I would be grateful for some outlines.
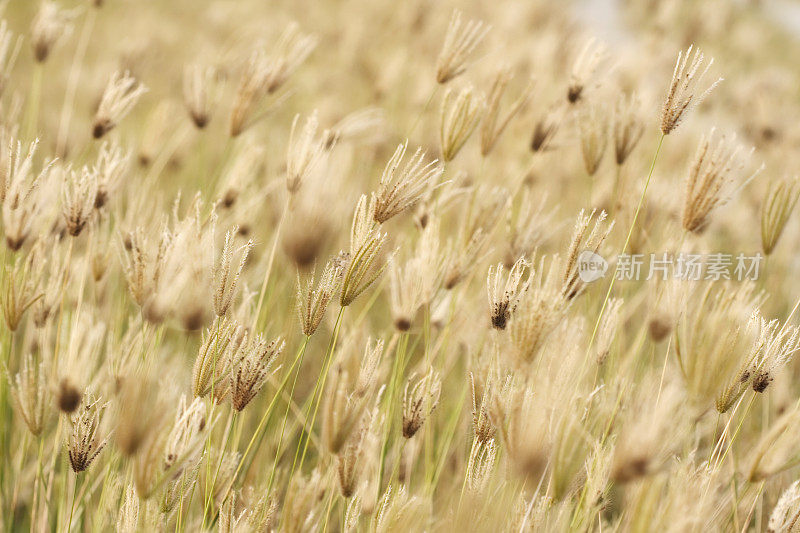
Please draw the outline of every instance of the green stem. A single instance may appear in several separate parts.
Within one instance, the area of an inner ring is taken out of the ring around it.
[[[394,410],[396,389],[403,372],[403,361],[407,349],[408,339],[408,335],[403,333],[401,338],[395,355],[394,362],[389,384],[390,388],[387,399],[386,412],[387,427],[382,440],[381,452],[379,464],[378,479],[377,487],[378,493],[378,497],[380,497],[381,488],[389,437],[395,421]]]
[[[302,359],[310,336],[306,336],[298,356],[299,362],[295,371],[292,385],[290,390],[285,412],[282,422],[280,435],[267,487],[267,493],[269,494],[273,483],[278,461],[282,450],[282,445],[289,413],[293,399],[295,389],[302,364]],[[291,374],[291,368],[287,375]]]
[[[245,460],[249,461],[244,470],[245,477],[252,463],[252,459],[257,452],[263,439],[264,434],[262,430],[264,429],[271,413],[281,393],[286,385],[294,367],[298,364],[298,371],[308,342],[311,337],[306,337],[293,362],[286,374],[270,404],[264,412],[254,433],[250,440],[234,473],[225,495],[222,499],[222,503],[224,503],[238,475],[242,469]],[[257,446],[253,449],[254,442]],[[253,454],[249,455],[252,448]],[[255,442],[258,437],[258,443]]]
[[[75,479],[73,486],[72,495],[72,501],[70,509],[69,519],[66,525],[66,532],[68,533],[71,531],[71,527],[75,506],[76,502],[77,476],[76,474]],[[65,489],[65,493],[69,493]],[[67,472],[67,479],[69,477]]]
[[[206,499],[204,507],[201,531],[204,527],[210,504],[213,497],[213,492],[222,463],[224,459],[224,455],[228,445],[232,431],[232,429],[238,413],[235,409],[231,409],[224,434],[224,441],[223,446],[220,451],[218,463],[209,489],[208,480],[206,480]]]
[[[259,297],[254,315],[252,327],[253,329],[257,328],[268,282],[273,268],[276,251],[281,232],[289,207],[289,200],[288,197],[283,209],[277,228],[275,232],[266,270],[264,278],[259,293]]]
[[[621,252],[623,254],[626,252],[647,192],[650,183],[653,175],[655,166],[662,147],[665,135],[662,133],[659,138],[657,148],[655,152],[645,184],[640,197]],[[608,301],[616,280],[616,275],[613,275],[607,291],[600,311],[597,317],[592,333],[586,356],[588,357],[594,342],[600,322],[607,305]]]
[[[339,311],[330,344],[326,354],[320,376],[317,381],[319,386],[315,392],[317,395],[313,402],[314,409],[310,424],[308,426],[306,433],[307,434],[303,450],[298,469],[302,472],[302,468],[308,448],[321,399],[324,390],[329,368],[332,361],[336,344],[341,327],[342,319],[346,307],[342,306]],[[294,463],[293,465],[290,480],[295,470]]]
[[[422,110],[418,114],[408,133],[408,137],[412,136],[422,117],[425,113],[430,105],[437,92],[438,92],[439,85],[438,83],[431,92]]]

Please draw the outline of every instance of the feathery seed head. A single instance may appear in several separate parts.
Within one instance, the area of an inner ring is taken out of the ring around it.
[[[469,371],[471,396],[472,400],[472,427],[475,439],[479,443],[487,443],[493,439],[496,433],[496,429],[489,415],[489,408],[494,401],[496,378],[495,373],[489,368],[485,383],[480,383],[477,389],[474,373]]]
[[[198,354],[194,364],[192,376],[192,392],[195,397],[203,397],[213,390],[219,389],[227,380],[231,370],[232,354],[238,352],[240,344],[244,342],[245,333],[244,328],[235,322],[224,317],[216,318],[215,322],[204,331]]]
[[[792,533],[800,523],[800,480],[792,483],[781,495],[771,513],[767,526],[768,533]]]
[[[360,398],[364,397],[373,391],[376,385],[379,375],[379,367],[384,349],[384,340],[373,341],[371,337],[366,342],[358,373],[358,377],[355,383],[353,393],[355,397]]]
[[[31,41],[35,60],[39,63],[46,61],[55,45],[63,36],[71,31],[71,23],[74,18],[74,13],[70,11],[59,8],[57,4],[49,0],[44,0],[41,5],[31,25]]]
[[[548,197],[542,194],[536,202],[533,197],[533,193],[529,188],[525,188],[519,195],[519,204],[516,209],[508,208],[506,217],[507,249],[504,255],[505,266],[510,268],[518,257],[533,257],[538,246],[542,244],[552,227],[555,213],[552,209],[547,209]]]
[[[299,194],[291,199],[291,205],[281,233],[282,249],[297,268],[304,271],[310,269],[320,260],[339,227],[346,205],[335,205],[327,191],[322,194],[315,188],[312,194]]]
[[[505,67],[499,69],[496,74],[487,100],[487,109],[481,124],[480,133],[481,155],[485,157],[491,152],[499,138],[510,122],[522,109],[529,100],[534,79],[530,80],[524,90],[511,105],[505,115],[501,117],[500,110],[501,101],[507,87],[513,76],[510,68]]]
[[[127,72],[116,71],[110,78],[103,93],[100,103],[94,117],[92,133],[94,138],[99,139],[111,130],[131,111],[143,94],[147,93],[147,88]]]
[[[539,480],[546,465],[550,446],[545,419],[531,389],[513,380],[509,379],[495,396],[491,411],[494,423],[498,430],[506,452],[519,473],[532,480]]]
[[[241,75],[229,119],[229,135],[235,138],[258,121],[260,117],[257,111],[267,91],[267,85],[270,72],[268,59],[262,50],[255,50],[249,58]]]
[[[416,373],[412,374],[406,384],[403,395],[402,434],[407,439],[411,439],[419,430],[438,405],[441,392],[441,381],[439,373],[430,368],[424,376],[418,378]]]
[[[378,502],[375,518],[375,533],[390,533],[396,531],[408,531],[412,530],[425,522],[425,502],[418,496],[410,496],[406,485],[401,483],[399,488],[390,484]]]
[[[37,138],[29,146],[27,154],[22,158],[22,144],[9,135],[7,156],[3,158],[6,167],[0,170],[0,206],[2,210],[3,227],[7,246],[13,251],[19,250],[30,235],[42,209],[41,200],[38,193],[40,185],[48,179],[53,168],[54,161],[50,160],[44,162],[39,173],[34,175],[33,168],[33,161],[39,142]]]
[[[117,187],[121,179],[127,171],[130,160],[130,152],[124,151],[122,147],[115,142],[105,141],[101,146],[94,168],[96,174],[97,186],[97,193],[94,202],[94,207],[97,209],[104,207],[108,201],[110,195]]]
[[[33,323],[38,328],[44,328],[57,309],[66,283],[68,272],[66,265],[66,254],[58,245],[61,240],[57,238],[52,244],[51,248],[47,249],[43,246],[34,247],[38,256],[38,267],[42,273],[43,280],[46,276],[46,281],[42,281],[42,296],[33,305]]]
[[[450,20],[444,43],[437,60],[437,68],[436,79],[439,84],[445,84],[461,74],[466,70],[469,56],[480,43],[491,27],[478,20],[463,21],[461,11],[455,9]]]
[[[504,330],[530,283],[530,278],[524,281],[522,280],[530,266],[524,257],[520,257],[511,268],[505,281],[503,274],[503,263],[498,263],[495,268],[490,266],[487,277],[487,288],[489,307],[489,314],[491,326],[498,330]]]
[[[84,396],[82,404],[74,415],[70,417],[72,428],[67,445],[68,456],[73,472],[80,473],[87,469],[106,445],[108,439],[100,436],[100,418],[105,409],[107,404],[100,404],[100,400],[88,391]]]
[[[519,361],[530,363],[536,358],[541,348],[564,316],[570,304],[570,299],[564,294],[558,270],[560,266],[560,262],[557,257],[551,258],[549,267],[545,267],[544,257],[539,260],[538,268],[532,269],[527,285],[526,291],[522,294],[517,303],[517,309],[510,322],[509,329],[510,338],[515,355]]]
[[[116,528],[118,533],[136,533],[139,529],[139,521],[140,503],[139,498],[136,492],[135,485],[131,483],[126,488],[117,516]]]
[[[739,180],[752,151],[744,153],[741,145],[737,144],[734,136],[730,141],[724,136],[715,142],[715,132],[713,128],[710,133],[702,137],[688,172],[686,181],[682,222],[683,228],[688,232],[701,233],[706,229],[710,221],[710,217],[714,210],[728,202],[733,193],[744,186],[761,170],[759,169],[735,189],[733,184]]]
[[[213,103],[213,85],[215,81],[215,71],[212,67],[199,64],[193,64],[188,66],[184,69],[183,80],[183,96],[184,104],[193,123],[198,129],[202,129],[206,127],[211,119],[211,107]]]
[[[282,510],[284,529],[288,533],[300,533],[317,530],[320,521],[319,512],[317,508],[318,503],[324,498],[327,488],[327,484],[323,482],[323,476],[319,469],[315,469],[308,477],[301,475],[293,476],[289,483]]]
[[[369,420],[361,420],[361,427],[356,429],[350,437],[343,449],[336,457],[337,475],[340,491],[345,498],[350,498],[354,496],[364,468],[364,445],[365,437],[369,429]],[[369,419],[368,413],[364,418]]]
[[[614,450],[610,476],[617,483],[624,484],[633,482],[664,468],[670,457],[681,444],[687,433],[686,426],[674,424],[674,413],[679,412],[684,399],[680,386],[675,381],[660,385],[652,378],[638,390],[629,405],[621,414],[619,438]],[[659,390],[659,402],[649,402],[654,387]]]
[[[17,411],[32,435],[38,437],[44,428],[49,408],[49,397],[46,380],[47,374],[44,360],[37,364],[31,353],[23,357],[20,368],[12,380],[10,375],[8,375],[9,386]]]
[[[595,361],[598,365],[602,365],[608,356],[613,342],[620,324],[620,314],[623,302],[623,298],[613,298],[608,301],[607,308],[599,323],[593,349]]]
[[[280,36],[273,52],[269,55],[262,50],[256,50],[250,57],[240,79],[229,122],[229,135],[235,138],[264,116],[258,109],[265,96],[278,90],[304,61],[317,45],[317,38],[311,35],[303,35],[296,23],[291,23]]]
[[[80,234],[92,215],[99,192],[97,170],[85,166],[79,171],[75,171],[69,168],[62,170],[63,181],[61,189],[62,215],[69,235],[75,237]]]
[[[446,257],[440,252],[439,229],[438,219],[433,219],[425,226],[417,243],[414,255],[402,266],[396,261],[391,261],[390,276],[391,309],[395,327],[400,331],[406,331],[410,328],[421,305],[430,304],[441,284],[444,271]]]
[[[206,404],[199,398],[189,401],[185,396],[181,396],[173,423],[167,435],[163,458],[163,469],[180,470],[194,459],[198,459],[203,446],[203,437],[208,427]],[[177,478],[177,472],[173,475]]]
[[[596,174],[602,161],[607,143],[608,139],[608,122],[605,114],[599,106],[595,105],[590,105],[582,109],[578,114],[578,122],[581,148],[585,170],[590,177]]]
[[[386,120],[385,114],[382,109],[370,107],[354,111],[345,116],[327,131],[327,136],[324,143],[326,150],[330,150],[334,145],[340,142],[359,140],[370,141],[374,141],[380,139]]]
[[[418,148],[402,169],[398,171],[407,150],[408,140],[401,144],[397,148],[384,169],[377,193],[372,193],[373,219],[381,224],[412,207],[419,201],[422,196],[441,176],[443,169],[436,160],[425,163],[425,152]]]
[[[272,365],[285,346],[285,341],[280,337],[269,342],[261,333],[251,338],[246,337],[241,343],[237,352],[234,356],[230,378],[230,390],[232,407],[238,411],[242,411],[252,399],[256,396],[263,386],[272,369]]]
[[[686,297],[675,331],[675,349],[689,397],[695,405],[704,409],[715,402],[718,408],[729,403],[724,397],[731,397],[731,390],[735,396],[740,384],[726,391],[720,392],[720,382],[727,385],[740,381],[742,372],[748,369],[758,322],[753,316],[753,309],[759,306],[764,297],[754,293],[754,285],[747,283],[734,285],[713,283],[692,291]],[[749,385],[749,376],[742,385],[744,391]],[[708,378],[716,375],[716,379]]]
[[[680,51],[677,58],[673,74],[667,94],[663,104],[661,115],[661,130],[664,135],[671,133],[680,123],[686,113],[697,105],[721,82],[722,78],[716,80],[703,90],[701,86],[703,78],[714,62],[713,57],[703,68],[704,56],[699,49],[695,49],[693,56],[691,44],[686,51]]]
[[[607,216],[606,211],[601,211],[595,218],[596,210],[592,210],[587,216],[582,209],[577,218],[568,251],[563,273],[563,292],[566,298],[572,299],[579,295],[586,285],[579,276],[577,260],[580,252],[586,250],[597,253],[613,228],[615,222],[605,223]],[[588,229],[592,226],[591,231]]]
[[[484,108],[484,101],[482,96],[475,92],[474,88],[470,85],[457,92],[452,89],[448,89],[444,97],[441,109],[440,136],[440,141],[442,156],[445,162],[452,161],[470,136],[478,124]]]
[[[386,268],[387,263],[381,256],[382,249],[387,239],[387,233],[381,233],[371,216],[372,211],[368,206],[367,195],[362,195],[356,208],[351,229],[350,254],[343,278],[340,296],[340,304],[343,308],[349,305],[381,276]]]
[[[267,93],[272,93],[279,89],[315,49],[318,43],[318,38],[314,35],[302,33],[297,23],[291,22],[279,37],[274,50],[269,59],[268,71],[265,78],[265,86]]]
[[[328,450],[333,454],[339,454],[357,430],[358,424],[368,425],[369,420],[362,421],[367,407],[367,403],[371,398],[366,394],[359,396],[355,394],[347,372],[342,366],[337,364],[332,370],[330,389],[326,395],[323,411],[323,417],[322,440]]]
[[[612,126],[615,158],[616,165],[622,165],[628,158],[642,137],[644,130],[644,124],[639,115],[639,102],[635,96],[626,97],[621,94],[614,107]]]
[[[600,65],[606,57],[606,47],[592,38],[585,43],[573,64],[570,75],[570,79],[567,91],[567,100],[570,104],[574,104],[581,100],[585,89],[595,75]]]
[[[553,140],[561,125],[563,110],[559,107],[554,107],[538,118],[535,124],[530,144],[531,151],[535,153],[549,150]]]
[[[213,296],[214,311],[218,317],[225,316],[231,307],[235,298],[237,286],[254,241],[249,240],[246,244],[234,249],[234,239],[238,231],[238,226],[226,232],[224,245],[217,263],[215,262],[212,274],[215,290]],[[239,255],[236,271],[232,271],[235,255]]]
[[[304,335],[311,336],[318,328],[323,318],[329,304],[340,288],[344,272],[344,265],[340,257],[334,257],[326,264],[315,289],[314,284],[314,272],[313,270],[304,288],[298,272],[297,287],[297,307]]]
[[[323,132],[319,138],[316,133],[319,125],[316,111],[306,119],[301,131],[298,130],[299,115],[296,115],[292,123],[287,151],[286,186],[290,194],[294,195],[299,191],[302,185],[319,167],[323,166],[329,150],[325,146],[324,139],[327,133]]]
[[[154,432],[159,430],[165,405],[163,399],[158,397],[158,385],[148,376],[139,376],[131,372],[123,378],[120,386],[115,419],[114,440],[117,448],[127,457],[135,455]]]
[[[761,232],[762,248],[765,255],[770,256],[785,228],[791,214],[800,197],[800,178],[794,177],[776,181],[771,183],[761,207]]]
[[[153,241],[146,236],[144,228],[138,227],[123,237],[121,259],[130,294],[137,305],[144,309],[156,295],[167,254],[172,244],[172,235],[166,231],[160,233],[157,240]]]
[[[223,209],[235,211],[237,201],[243,193],[253,191],[258,181],[263,175],[265,168],[265,157],[266,151],[263,146],[247,141],[238,151],[232,163],[225,173],[224,179],[220,184],[217,195],[219,199],[217,205]]]
[[[466,486],[469,491],[474,494],[482,494],[487,487],[493,473],[496,462],[498,450],[498,445],[494,439],[490,439],[485,441],[476,440],[471,449],[466,468]]]
[[[0,305],[5,323],[11,332],[15,332],[21,323],[25,312],[37,301],[44,296],[41,289],[42,275],[42,263],[36,264],[39,254],[32,252],[24,257],[17,257],[11,265],[5,265],[3,277],[0,287]]]

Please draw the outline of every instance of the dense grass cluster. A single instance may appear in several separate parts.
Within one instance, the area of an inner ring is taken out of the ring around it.
[[[614,8],[609,24],[587,19],[583,2],[382,0],[265,2],[257,0],[5,0],[0,13],[0,531],[290,531],[772,531],[800,531],[800,326],[798,182],[800,43],[780,25],[780,13],[757,2],[629,1]]]

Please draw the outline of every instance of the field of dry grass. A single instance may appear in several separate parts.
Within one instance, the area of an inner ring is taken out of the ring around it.
[[[789,4],[778,0],[474,1],[0,0],[0,531],[62,532],[439,531],[800,532],[800,254],[800,126],[800,40]]]

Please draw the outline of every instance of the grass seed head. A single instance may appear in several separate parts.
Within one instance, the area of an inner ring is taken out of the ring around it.
[[[2,159],[5,166],[2,170],[2,179],[0,179],[0,198],[2,209],[2,218],[6,244],[9,249],[16,251],[20,249],[34,230],[42,210],[40,191],[40,186],[48,181],[54,162],[50,160],[44,162],[39,173],[35,174],[33,170],[35,154],[39,143],[38,139],[33,141],[28,148],[27,154],[23,157],[22,144],[12,136],[8,136],[7,156]]]
[[[750,153],[743,153],[743,149],[736,141],[735,137],[729,140],[724,136],[716,141],[715,132],[713,128],[710,133],[702,138],[690,167],[686,181],[682,222],[684,230],[694,233],[702,233],[708,226],[711,214],[719,207],[727,203],[734,192],[745,185],[755,174],[746,180],[741,186],[734,188],[734,183],[739,180],[746,165]]]
[[[101,416],[108,404],[100,404],[100,399],[95,397],[92,392],[86,392],[81,405],[70,418],[72,428],[67,445],[68,456],[70,465],[75,473],[80,473],[88,469],[89,467],[106,445],[107,439],[101,435]]]
[[[143,94],[147,93],[147,88],[136,80],[129,72],[116,71],[110,78],[103,93],[100,103],[94,117],[92,129],[93,138],[99,139],[116,127],[119,122],[132,110]]]
[[[588,40],[581,49],[572,66],[569,83],[567,90],[567,100],[570,104],[574,104],[581,100],[584,95],[584,91],[596,74],[599,68],[606,57],[606,49],[604,45],[593,38]]]
[[[215,70],[209,66],[198,64],[191,64],[184,69],[183,80],[183,101],[192,123],[199,129],[204,129],[211,120],[215,77]]]
[[[561,125],[563,118],[563,110],[559,107],[553,107],[545,113],[540,116],[535,123],[530,143],[530,150],[535,153],[549,150],[554,139]]]
[[[455,9],[450,19],[444,43],[436,62],[436,81],[440,84],[445,84],[461,74],[467,69],[469,56],[481,42],[491,28],[479,20],[469,20],[465,22],[461,11]]]
[[[407,439],[411,439],[420,429],[438,405],[441,392],[441,380],[439,374],[431,368],[425,375],[419,378],[415,374],[410,377],[406,384],[403,395],[402,435]]]
[[[761,233],[762,249],[767,257],[771,254],[784,230],[797,202],[800,197],[800,178],[795,177],[775,181],[771,183],[761,206]]]
[[[41,3],[31,27],[31,42],[35,60],[39,63],[45,62],[59,40],[71,31],[72,23],[74,16],[72,12],[62,9],[53,1],[46,0]]]
[[[614,147],[615,161],[618,166],[623,165],[638,144],[644,132],[645,126],[640,117],[639,102],[637,98],[633,95],[626,97],[621,94],[614,106],[612,125]]]
[[[497,69],[487,101],[487,109],[480,127],[480,135],[481,155],[485,157],[491,152],[500,137],[514,117],[519,114],[530,98],[534,81],[531,79],[518,97],[511,104],[505,115],[501,116],[500,109],[501,100],[509,83],[513,77],[512,70],[507,67]]]
[[[664,135],[671,133],[680,123],[686,113],[703,101],[708,94],[721,82],[722,78],[717,79],[703,90],[703,79],[713,63],[713,58],[704,66],[704,55],[699,49],[695,49],[693,56],[691,44],[686,51],[679,51],[673,74],[667,94],[662,107],[661,118],[661,130]]]
[[[298,131],[299,115],[296,115],[292,123],[287,151],[286,182],[287,189],[291,195],[295,195],[300,189],[303,184],[319,167],[324,166],[328,153],[324,142],[325,132],[318,138],[317,133],[319,124],[316,111],[306,119],[301,131]]]
[[[373,219],[381,224],[411,208],[418,202],[424,193],[434,185],[443,172],[443,168],[434,160],[425,163],[425,152],[419,147],[399,171],[408,146],[408,140],[401,144],[397,148],[384,169],[377,193],[372,193]]]
[[[524,257],[520,257],[511,268],[507,276],[504,280],[502,263],[498,263],[495,267],[490,267],[487,277],[487,288],[489,307],[489,315],[491,326],[498,330],[504,330],[516,309],[519,302],[528,288],[531,279],[523,280],[530,265]]]
[[[69,168],[62,170],[62,185],[61,189],[62,215],[68,234],[74,237],[79,236],[92,216],[99,193],[98,182],[98,174],[96,169],[84,166],[80,171],[75,171]]]
[[[274,361],[281,354],[286,342],[280,337],[268,342],[261,333],[251,338],[246,337],[241,343],[237,352],[233,355],[233,359],[230,380],[230,386],[231,402],[234,409],[241,412],[262,388],[271,372]]]
[[[338,256],[329,260],[325,267],[315,288],[314,272],[312,272],[304,288],[298,272],[297,287],[297,307],[303,334],[307,336],[312,336],[321,323],[330,302],[336,295],[340,288],[343,276],[344,264]]]
[[[581,151],[583,159],[584,167],[588,175],[592,177],[597,173],[605,153],[606,146],[608,141],[608,122],[605,114],[598,105],[591,105],[583,108],[578,114],[578,123],[580,135],[580,139]]]
[[[23,359],[19,370],[12,379],[9,374],[8,379],[11,394],[17,411],[32,435],[38,437],[43,430],[49,413],[50,403],[50,396],[47,385],[47,373],[44,360],[38,363],[34,360],[33,355],[29,353]]]
[[[478,124],[484,108],[484,101],[482,96],[475,92],[474,88],[470,85],[457,92],[451,88],[445,93],[440,114],[440,142],[442,157],[445,162],[449,162],[453,160],[471,135]]]

